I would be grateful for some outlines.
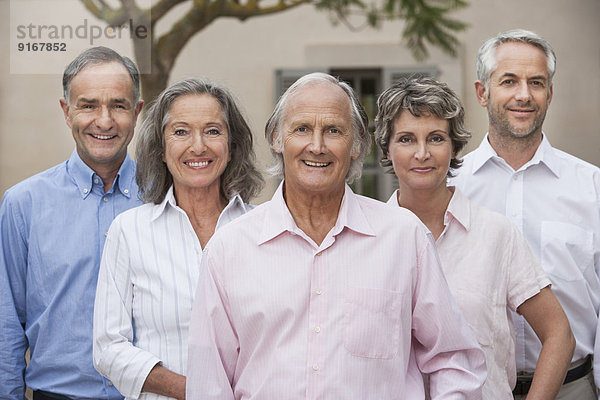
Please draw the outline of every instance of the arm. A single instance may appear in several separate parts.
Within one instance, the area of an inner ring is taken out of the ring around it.
[[[25,354],[28,347],[28,342],[25,334],[26,316],[26,288],[27,248],[26,237],[23,233],[24,223],[15,201],[11,201],[7,192],[0,207],[0,293],[3,293],[0,297],[0,398],[12,400],[25,400],[25,386],[24,377],[26,364],[25,359]]]
[[[413,335],[416,340],[414,345],[416,358],[420,371],[430,375],[430,394],[432,400],[451,399],[459,398],[469,400],[481,399],[483,384],[486,378],[485,356],[451,295],[439,264],[437,255],[432,244],[428,242],[417,263],[419,269],[413,294]]]
[[[156,364],[148,375],[142,388],[142,392],[148,392],[155,393],[160,395],[174,398],[180,400],[185,400],[186,382],[186,378],[161,366],[160,364]]]
[[[215,274],[211,264],[210,245],[205,250],[202,260],[201,270],[191,315],[189,335],[186,397],[190,399],[217,400],[234,400],[233,377],[237,363],[239,343],[230,319],[227,297],[222,285],[215,278]]]
[[[121,225],[122,219],[118,217],[110,226],[101,262],[94,309],[93,344],[93,359],[95,368],[103,375],[110,379],[124,396],[136,398],[140,395],[144,383],[150,372],[161,360],[153,354],[133,345],[134,336],[133,317],[133,284],[131,278],[131,259],[126,237],[126,229],[122,229]]]
[[[549,287],[545,287],[536,295],[530,298],[518,307],[517,311],[524,316],[542,343],[542,348],[535,371],[531,388],[527,396],[527,400],[544,399],[553,399],[559,391],[572,357],[575,345],[575,341],[567,318],[560,304]]]

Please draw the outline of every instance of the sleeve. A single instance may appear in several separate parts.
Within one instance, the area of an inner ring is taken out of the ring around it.
[[[104,376],[111,380],[117,389],[125,396],[129,398],[138,398],[144,383],[151,370],[161,360],[154,355],[133,345],[134,334],[132,306],[133,302],[133,285],[131,277],[131,259],[126,237],[126,230],[121,226],[122,219],[118,216],[112,223],[108,233],[100,266],[94,310],[93,337],[93,359],[95,368]]]
[[[28,347],[28,343],[25,332],[26,318],[26,277],[28,253],[27,237],[23,215],[18,207],[19,202],[11,198],[9,190],[5,195],[0,206],[0,294],[0,357],[0,398],[10,400],[25,400],[25,386],[24,377],[26,364],[25,359],[25,354]]]
[[[527,242],[519,230],[511,223],[507,221],[508,228],[507,247],[508,251],[505,252],[506,258],[504,261],[508,272],[507,293],[507,304],[512,311],[516,312],[518,307],[530,298],[536,295],[545,287],[552,285],[550,280],[533,254]]]
[[[422,244],[417,263],[417,275],[414,281],[413,296],[413,344],[417,363],[421,372],[429,374],[430,382],[430,394],[432,400],[451,399],[466,399],[470,400],[481,399],[482,393],[482,386],[486,378],[485,356],[451,295],[441,269],[436,251],[432,242],[423,235]]]
[[[231,319],[226,292],[222,284],[218,279],[211,256],[211,243],[206,249],[202,259],[201,270],[191,316],[188,346],[188,358],[186,390],[186,398],[207,400],[211,399],[228,400],[234,400],[233,387],[234,373],[237,364],[239,345],[237,336]]]

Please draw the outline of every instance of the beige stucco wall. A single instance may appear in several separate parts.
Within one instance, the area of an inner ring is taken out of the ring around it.
[[[416,66],[409,52],[397,42],[402,28],[402,22],[386,23],[382,29],[351,32],[343,25],[331,26],[327,16],[307,6],[281,14],[240,22],[236,20],[219,20],[191,40],[180,56],[171,77],[172,81],[191,76],[204,76],[224,84],[237,95],[257,136],[257,150],[263,165],[268,163],[270,155],[262,137],[263,127],[274,103],[274,70],[281,68],[303,68]],[[476,146],[484,135],[487,125],[486,111],[476,103],[473,88],[475,74],[474,57],[479,46],[488,37],[502,30],[518,27],[534,30],[551,42],[559,58],[554,85],[554,98],[544,127],[553,145],[600,166],[600,23],[600,2],[596,0],[579,0],[568,2],[561,0],[477,0],[455,16],[471,24],[469,30],[460,35],[462,46],[459,58],[452,59],[434,50],[426,65],[443,65],[441,79],[447,80],[462,96],[466,107],[468,127],[475,133],[469,148]],[[24,178],[65,160],[75,147],[59,107],[61,88],[60,75],[11,75],[7,56],[0,59],[0,193]],[[0,0],[0,46],[8,56],[9,0]],[[258,201],[266,199],[274,188],[272,182]]]

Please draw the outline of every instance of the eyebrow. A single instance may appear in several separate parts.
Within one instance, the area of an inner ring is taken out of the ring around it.
[[[547,81],[548,79],[546,76],[542,75],[534,75],[536,76],[528,77],[527,76],[527,80],[540,80]],[[515,74],[510,72],[506,72],[500,76],[499,79],[502,79],[506,77],[514,78],[518,78],[519,77]]]

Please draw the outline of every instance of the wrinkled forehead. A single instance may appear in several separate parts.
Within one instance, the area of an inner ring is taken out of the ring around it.
[[[333,115],[339,115],[340,118],[351,118],[351,100],[345,91],[340,87],[330,82],[322,81],[314,81],[306,83],[289,94],[283,112],[283,119],[291,117],[297,113],[316,113],[314,114],[327,113]]]

